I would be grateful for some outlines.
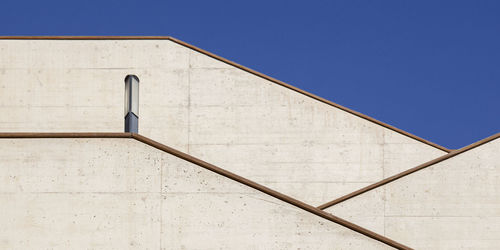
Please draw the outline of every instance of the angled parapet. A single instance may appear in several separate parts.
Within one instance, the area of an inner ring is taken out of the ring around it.
[[[140,104],[141,115],[139,133],[162,143],[166,143],[185,152],[208,161],[313,205],[317,205],[444,154],[449,150],[359,113],[170,37],[3,37],[0,42],[0,110],[4,116],[0,123],[0,132],[55,132],[68,131],[83,132],[96,131],[100,132],[123,131],[123,77],[134,73],[141,79]]]
[[[360,225],[391,238],[419,249],[497,249],[500,242],[500,133],[483,140],[408,170],[395,175],[318,207],[326,211],[350,220]]]
[[[0,249],[34,249],[49,248],[72,249],[286,249],[292,248],[309,249],[385,249],[391,247],[409,249],[403,245],[256,183],[142,136],[128,133],[103,134],[99,133],[18,133],[14,134],[1,134],[0,145],[0,180],[0,212]]]

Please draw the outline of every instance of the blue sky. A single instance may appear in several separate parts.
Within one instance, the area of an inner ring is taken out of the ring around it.
[[[137,1],[122,0],[118,1],[43,1],[3,0],[0,18],[0,35],[170,35],[204,49],[350,108],[449,148],[459,148],[500,131],[500,1],[404,1],[400,0],[368,1],[347,0],[343,1],[156,1],[145,0]]]

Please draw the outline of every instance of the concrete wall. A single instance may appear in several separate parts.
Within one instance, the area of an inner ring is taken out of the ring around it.
[[[3,115],[0,121],[0,131],[51,132],[91,132],[123,131],[123,80],[126,74],[137,74],[140,79],[140,109],[139,132],[143,135],[314,205],[319,205],[371,183],[444,154],[442,151],[316,100],[167,40],[0,40],[0,111]]]
[[[0,139],[0,249],[7,249],[289,249],[386,249],[386,245],[236,182],[163,152],[131,139]]]
[[[492,141],[385,185],[334,206],[325,210],[402,243],[418,249],[498,249],[500,242],[500,138]]]

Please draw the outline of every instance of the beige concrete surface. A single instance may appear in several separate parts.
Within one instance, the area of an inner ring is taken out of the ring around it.
[[[3,115],[0,121],[0,132],[123,132],[124,78],[126,74],[137,74],[140,79],[139,133],[143,135],[251,179],[310,204],[319,205],[393,174],[444,154],[443,151],[346,112],[167,40],[0,40],[0,111]]]
[[[386,245],[241,184],[200,167],[131,139],[53,139],[0,139],[0,245],[0,249],[291,249],[387,249]]]
[[[500,138],[487,143],[392,182],[326,209],[329,212],[358,224],[399,242],[420,249],[498,249],[500,242]]]

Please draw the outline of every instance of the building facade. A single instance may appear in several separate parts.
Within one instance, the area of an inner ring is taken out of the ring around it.
[[[425,195],[430,178],[419,176],[441,166],[455,157],[389,182],[391,177],[440,157],[448,157],[455,152],[386,124],[170,37],[4,37],[0,42],[0,108],[4,114],[0,126],[3,159],[0,168],[6,201],[1,209],[10,216],[2,217],[6,227],[1,240],[6,248],[28,248],[38,246],[68,248],[211,249],[215,248],[272,249],[304,248],[309,249],[354,249],[423,247],[437,249],[445,246],[492,246],[499,237],[472,238],[467,243],[438,233],[446,224],[437,223],[431,238],[422,237],[424,220],[403,220],[411,216],[426,216],[432,220],[455,218],[456,214],[436,211],[432,213],[425,212],[429,205],[414,197],[425,197],[427,202],[447,203],[453,194]],[[124,77],[135,74],[139,79],[139,135],[122,133],[124,129]],[[461,206],[463,200],[492,204],[490,199],[500,202],[494,180],[488,178],[488,186],[472,186],[477,193],[490,192],[483,200],[471,200],[459,195],[451,206]],[[489,158],[470,156],[468,168],[476,164],[497,173],[498,153]],[[454,190],[448,186],[467,177],[443,170],[442,176],[451,175],[449,182],[440,182],[435,190]],[[466,216],[483,216],[483,205],[465,211]],[[349,199],[331,203],[347,195]],[[400,204],[413,204],[410,210]],[[387,191],[390,186],[403,185]],[[360,190],[363,194],[351,196]]]

